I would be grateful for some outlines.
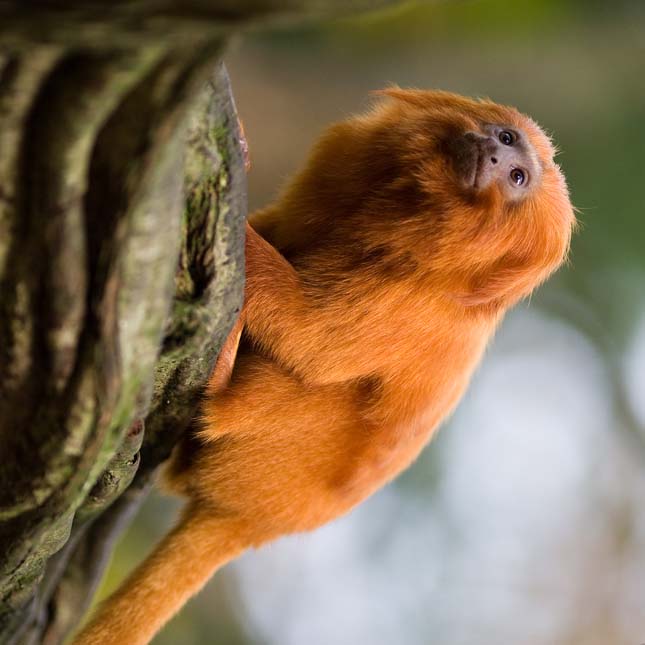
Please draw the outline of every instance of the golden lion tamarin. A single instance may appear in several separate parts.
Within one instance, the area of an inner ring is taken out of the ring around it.
[[[554,150],[548,138],[532,120],[512,108],[442,92],[392,89],[379,93],[385,96],[371,111],[331,127],[316,145],[307,164],[274,204],[254,215],[247,230],[245,306],[219,360],[203,400],[200,429],[180,443],[165,473],[166,487],[187,499],[179,524],[109,600],[76,639],[76,645],[135,645],[146,643],[219,567],[242,552],[289,533],[311,530],[345,513],[411,464],[442,420],[454,409],[504,312],[540,284],[565,258],[575,220],[564,178],[553,160]]]

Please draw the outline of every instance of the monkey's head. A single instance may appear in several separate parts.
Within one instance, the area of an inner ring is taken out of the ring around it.
[[[465,305],[500,304],[507,305],[526,295],[560,265],[566,256],[575,219],[564,177],[554,160],[555,150],[549,138],[533,120],[514,109],[485,100],[475,100],[444,92],[393,88],[382,91],[389,99],[365,119],[373,118],[382,139],[378,147],[389,146],[394,178],[384,181],[379,197],[381,203],[386,204],[390,193],[393,208],[415,213],[406,224],[416,233],[416,244],[438,275],[445,277],[445,289]]]

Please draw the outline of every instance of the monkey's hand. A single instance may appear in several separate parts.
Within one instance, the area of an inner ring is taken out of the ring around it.
[[[239,345],[240,340],[244,325],[244,311],[243,309],[226,339],[221,349],[214,367],[208,382],[208,393],[215,394],[225,389],[230,380]]]

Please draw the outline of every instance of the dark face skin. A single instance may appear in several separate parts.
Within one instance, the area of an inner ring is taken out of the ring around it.
[[[452,140],[449,146],[455,169],[465,188],[471,188],[478,192],[496,183],[510,201],[518,201],[539,183],[541,168],[536,152],[522,131],[512,127],[499,124],[487,124],[482,126],[481,132],[468,131]]]

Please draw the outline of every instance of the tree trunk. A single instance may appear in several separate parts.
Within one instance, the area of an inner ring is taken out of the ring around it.
[[[378,0],[185,0],[4,1],[0,6],[0,420],[0,643],[61,643],[89,603],[115,539],[144,496],[153,473],[194,418],[197,401],[218,352],[242,305],[243,236],[246,201],[244,162],[237,119],[226,71],[217,63],[227,37],[242,24],[280,17],[352,10],[386,3]]]

